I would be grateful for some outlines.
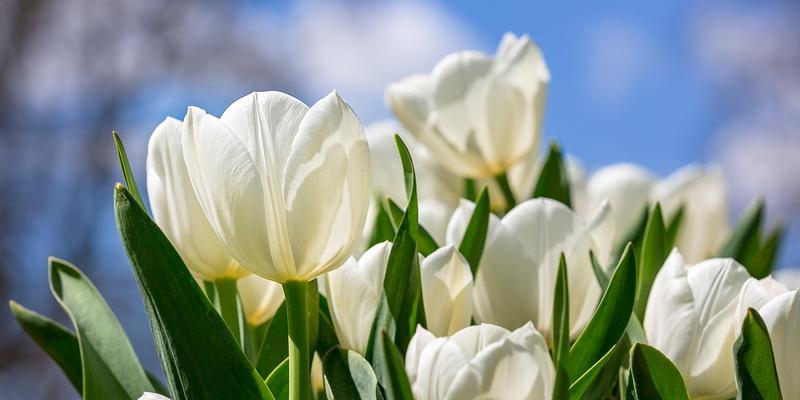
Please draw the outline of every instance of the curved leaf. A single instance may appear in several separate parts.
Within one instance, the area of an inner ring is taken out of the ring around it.
[[[641,257],[637,258],[637,294],[634,309],[636,316],[641,320],[644,316],[645,310],[652,285],[658,272],[666,259],[668,254],[668,250],[665,246],[665,242],[666,230],[662,216],[660,204],[656,203],[648,220],[643,238],[642,246]]]
[[[324,380],[329,399],[345,400],[350,399],[382,399],[376,376],[368,362],[357,353],[337,346],[326,354],[323,361],[323,368]]]
[[[777,400],[782,399],[771,341],[768,331],[761,317],[754,309],[750,308],[743,322],[741,332],[734,346],[737,386],[743,399],[773,399]]]
[[[478,198],[463,237],[459,246],[459,251],[469,263],[473,277],[476,277],[479,267],[479,263],[483,252],[488,231],[489,222],[489,218],[491,211],[488,193],[488,189],[484,188]]]
[[[276,400],[289,400],[289,359],[285,358],[273,371],[272,370],[266,379],[266,383]]]
[[[689,399],[686,387],[680,372],[669,359],[655,348],[645,344],[636,343],[631,350],[630,361],[630,383],[633,387],[633,394],[637,400],[676,400]]]
[[[550,146],[549,151],[542,168],[532,196],[533,198],[540,197],[546,197],[560,202],[571,208],[571,199],[569,179],[563,160],[561,151],[557,143],[553,142]]]

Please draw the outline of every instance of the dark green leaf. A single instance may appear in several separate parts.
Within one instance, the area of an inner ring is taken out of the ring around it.
[[[83,399],[125,398],[136,399],[145,391],[155,391],[139,361],[123,329],[107,304],[92,283],[77,268],[65,261],[50,257],[50,282],[52,293],[69,316],[73,323],[79,344],[83,369]]]
[[[675,245],[677,237],[680,232],[681,227],[683,222],[685,210],[685,204],[682,204],[678,209],[671,217],[668,222],[666,227],[665,246],[666,252],[669,253]]]
[[[169,384],[172,400],[229,398],[272,399],[271,395],[265,383],[242,352],[221,318],[200,288],[169,241],[125,188],[118,184],[115,189],[115,209],[118,228],[143,298],[158,353]]]
[[[686,387],[679,371],[666,356],[653,347],[642,343],[635,343],[631,349],[630,362],[630,383],[633,387],[633,394],[637,400],[673,400],[689,399]]]
[[[326,354],[323,361],[323,368],[325,384],[333,398],[338,400],[357,399],[382,399],[375,374],[368,362],[357,353],[337,346]]]
[[[569,366],[568,371],[572,382],[582,375],[618,342],[626,329],[632,313],[635,298],[636,278],[636,263],[630,243],[626,248],[605,292],[602,297],[597,308],[588,324],[571,348],[569,354]]]
[[[759,201],[747,211],[727,240],[720,251],[719,257],[728,257],[733,258],[746,267],[751,274],[754,272],[750,270],[753,261],[760,247],[760,227],[762,222],[764,211],[764,205],[763,201]]]
[[[782,399],[771,341],[768,331],[761,317],[754,309],[750,308],[743,322],[741,332],[734,345],[734,349],[737,385],[742,399],[773,399],[777,400]]]
[[[649,295],[652,285],[659,270],[666,259],[668,250],[664,247],[666,232],[662,216],[660,206],[657,202],[647,223],[645,233],[643,238],[641,255],[638,259],[636,299],[634,310],[635,314],[640,320],[643,318]]]
[[[595,277],[603,292],[607,289],[610,279],[603,268],[603,267],[597,259],[593,251],[589,250],[589,255],[591,263]]]
[[[417,244],[419,252],[425,256],[429,255],[438,249],[439,247],[435,240],[423,226],[419,225],[418,227],[417,236],[414,238]],[[391,199],[387,198],[385,206],[391,221],[392,226],[395,230],[401,222],[404,215],[404,210]]]
[[[561,151],[557,143],[553,142],[550,147],[548,155],[544,162],[532,196],[533,198],[542,197],[553,199],[571,207],[571,200],[569,178],[563,160]]]
[[[569,386],[569,400],[601,399],[605,397],[605,393],[599,393],[593,390],[598,384],[598,382],[610,361],[614,359],[617,352],[617,346],[611,348],[585,372]],[[555,398],[565,398],[553,396]]]
[[[406,218],[408,221],[408,226],[411,233],[412,237],[417,237],[418,233],[418,208],[417,189],[415,171],[411,155],[407,147],[398,134],[395,134],[395,141],[401,159],[403,170],[406,193],[408,201],[407,202]]]
[[[404,366],[404,360],[402,355],[399,350],[392,341],[391,337],[385,332],[381,332],[381,344],[380,349],[383,353],[382,362],[379,366],[383,369],[379,375],[379,381],[383,386],[386,399],[391,400],[413,400],[412,390]]]
[[[257,360],[255,364],[258,371],[261,376],[266,378],[270,372],[277,368],[282,361],[288,357],[288,330],[286,308],[285,302],[281,304],[266,330],[259,349]]]
[[[473,278],[477,276],[480,261],[485,245],[486,238],[488,231],[490,213],[491,213],[488,193],[488,189],[484,188],[479,196],[459,247],[459,251],[469,263]]]
[[[270,373],[266,379],[266,383],[276,400],[289,400],[289,359],[286,358]]]
[[[784,228],[780,223],[772,229],[766,238],[758,253],[751,262],[750,271],[752,276],[757,279],[762,279],[771,274],[773,270],[778,251],[780,247],[784,233]]]
[[[466,177],[463,181],[464,186],[463,195],[464,198],[471,201],[475,201],[478,194],[475,180]]]
[[[379,199],[376,203],[382,206],[376,207],[376,213],[375,220],[370,237],[368,246],[371,247],[379,243],[392,240],[395,233],[390,217],[382,205],[382,203]]]
[[[128,190],[140,206],[144,209],[146,209],[141,195],[135,180],[134,174],[129,162],[123,142],[116,131],[112,132],[117,152],[122,173]]]
[[[339,344],[332,322],[326,298],[320,295],[319,298],[319,330],[316,350],[319,354],[323,355]]]
[[[553,359],[556,372],[556,377],[554,393],[554,398],[567,398],[569,393],[570,380],[567,371],[570,342],[569,309],[569,293],[567,268],[564,253],[561,253],[559,262],[554,294],[553,309]]]

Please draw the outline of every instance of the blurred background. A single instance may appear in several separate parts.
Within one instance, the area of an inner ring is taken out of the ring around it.
[[[78,398],[54,363],[28,339],[11,318],[6,304],[10,298],[63,322],[68,321],[48,291],[46,256],[53,255],[73,261],[93,280],[122,321],[147,369],[159,370],[140,297],[116,232],[111,201],[113,182],[121,180],[110,131],[120,131],[142,188],[147,140],[153,128],[168,115],[182,119],[187,105],[197,105],[218,116],[230,102],[254,90],[283,90],[311,103],[336,88],[366,123],[390,116],[383,102],[383,86],[410,74],[428,71],[443,56],[455,50],[472,48],[492,53],[504,32],[529,33],[543,50],[552,75],[545,124],[545,136],[557,139],[590,170],[615,161],[638,162],[661,176],[691,162],[719,163],[728,179],[734,219],[759,195],[766,199],[769,220],[783,219],[790,226],[778,264],[783,267],[800,266],[800,5],[797,1],[725,2],[717,1],[607,2],[552,2],[548,5],[506,1],[240,1],[0,0],[0,306],[0,392],[5,399],[71,399]]]

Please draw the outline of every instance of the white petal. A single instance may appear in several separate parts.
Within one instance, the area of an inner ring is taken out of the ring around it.
[[[464,353],[460,346],[447,338],[439,338],[433,340],[422,352],[419,359],[417,374],[413,389],[416,399],[436,400],[445,398],[454,379],[461,369],[467,366],[470,360]]]
[[[265,322],[273,317],[283,301],[284,297],[282,286],[278,284],[255,275],[251,275],[237,280],[237,288],[240,299],[246,320],[252,326],[257,326]]]
[[[447,398],[452,399],[480,398],[503,399],[551,399],[555,374],[544,339],[530,323],[505,338],[491,344],[470,361],[469,366],[461,371],[454,379]]]
[[[437,338],[434,335],[421,326],[418,325],[415,332],[408,345],[405,358],[405,368],[409,378],[410,383],[413,385],[416,380],[417,373],[419,366],[420,357],[425,348]]]
[[[430,78],[426,75],[413,75],[399,82],[393,83],[388,86],[386,90],[386,102],[403,125],[407,129],[415,136],[420,136],[425,129],[430,112],[428,104],[428,99],[432,89],[432,84]]]
[[[159,394],[155,393],[148,392],[144,392],[140,398],[137,400],[170,400],[169,398]]]
[[[366,136],[369,147],[371,162],[371,170],[372,188],[374,192],[380,199],[389,198],[402,207],[406,207],[407,197],[405,193],[403,171],[401,161],[393,135],[400,132],[397,126],[391,121],[382,121],[366,126]],[[404,141],[409,148],[415,147],[411,138],[401,134]],[[417,171],[418,175],[423,171]]]
[[[366,251],[358,262],[351,258],[342,266],[326,275],[326,291],[333,325],[342,346],[365,355],[368,344],[372,326],[379,303],[383,294],[383,282],[391,246],[390,242],[384,242],[376,245]]]
[[[238,278],[249,273],[233,260],[209,223],[195,194],[184,159],[181,141],[181,122],[172,118],[168,118],[155,129],[151,136],[148,147],[147,164],[147,188],[154,219],[181,256],[189,269],[195,274],[209,281],[225,277]]]
[[[450,340],[459,345],[468,358],[472,358],[479,354],[484,349],[492,344],[501,341],[511,333],[506,329],[496,325],[483,323],[485,324],[473,325],[465,328],[457,332],[450,337]]]
[[[796,375],[800,367],[800,324],[800,291],[796,290],[779,295],[762,307],[759,311],[769,332],[773,348],[781,391],[784,399],[793,399],[800,398],[800,382]]]
[[[503,74],[505,79],[525,89],[526,94],[532,94],[540,90],[546,90],[546,86],[550,79],[550,74],[541,51],[537,45],[526,35],[516,37],[508,32],[503,38],[496,54],[496,61],[498,72]]]
[[[492,66],[493,62],[491,58],[484,54],[472,51],[466,51],[451,54],[442,59],[434,68],[431,74],[433,85],[431,95],[431,102],[435,112],[436,124],[440,132],[450,145],[459,151],[464,152],[468,149],[470,137],[473,133],[474,127],[466,101],[469,93],[477,82],[488,74]]]
[[[570,315],[571,337],[577,337],[590,318],[599,299],[601,291],[593,272],[588,255],[590,249],[595,248],[587,227],[574,212],[561,203],[550,199],[540,198],[523,202],[513,209],[504,217],[502,222],[521,242],[526,244],[524,248],[532,267],[537,270],[537,297],[538,312],[534,321],[537,327],[548,338],[551,334],[553,298],[560,254],[564,253],[567,262],[570,293]]]
[[[433,334],[439,336],[449,335],[469,325],[472,314],[472,274],[467,260],[452,246],[446,246],[438,249],[423,260],[420,267],[421,283],[426,319],[428,327]]]
[[[615,243],[619,242],[628,231],[639,216],[649,198],[654,179],[650,173],[638,166],[631,164],[621,163],[608,166],[599,170],[590,178],[587,189],[590,203],[596,205],[606,199],[610,202],[611,211],[614,216],[616,231]]]
[[[614,240],[616,229],[613,216],[610,209],[610,203],[605,199],[597,208],[589,220],[587,228],[591,233],[592,238],[597,245],[598,252],[597,256],[599,261],[602,265],[607,265],[611,262],[610,257],[615,245]]]
[[[295,258],[297,279],[309,280],[342,264],[352,252],[362,233],[370,200],[370,162],[368,146],[363,128],[352,110],[334,91],[314,105],[306,115],[300,125],[287,163],[283,180],[283,193],[287,210],[292,252]]]
[[[770,276],[760,280],[753,278],[749,278],[744,284],[741,289],[736,310],[736,318],[735,327],[737,332],[737,336],[749,308],[758,310],[775,297],[788,291],[786,287],[774,279]]]
[[[421,201],[419,205],[419,219],[421,224],[439,245],[446,243],[446,234],[449,221],[455,209],[444,203],[436,200],[428,200],[426,201]]]
[[[221,121],[198,108],[190,107],[183,123],[182,144],[186,165],[198,200],[214,231],[234,258],[247,269],[268,279],[280,281],[282,276],[277,270],[268,244],[271,238],[267,233],[264,199],[259,172],[241,140]]]

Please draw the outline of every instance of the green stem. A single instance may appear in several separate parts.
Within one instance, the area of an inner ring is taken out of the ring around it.
[[[507,204],[507,210],[511,210],[516,204],[515,198],[510,186],[506,173],[505,172],[495,176],[496,181],[500,187]]]
[[[289,281],[283,284],[288,321],[289,369],[289,400],[309,400],[311,392],[310,375],[310,359],[308,333],[307,300],[308,282],[294,281]]]
[[[238,301],[236,285],[236,280],[231,278],[220,278],[215,281],[216,292],[215,301],[215,306],[225,322],[236,341],[241,345],[241,335],[238,307]]]

